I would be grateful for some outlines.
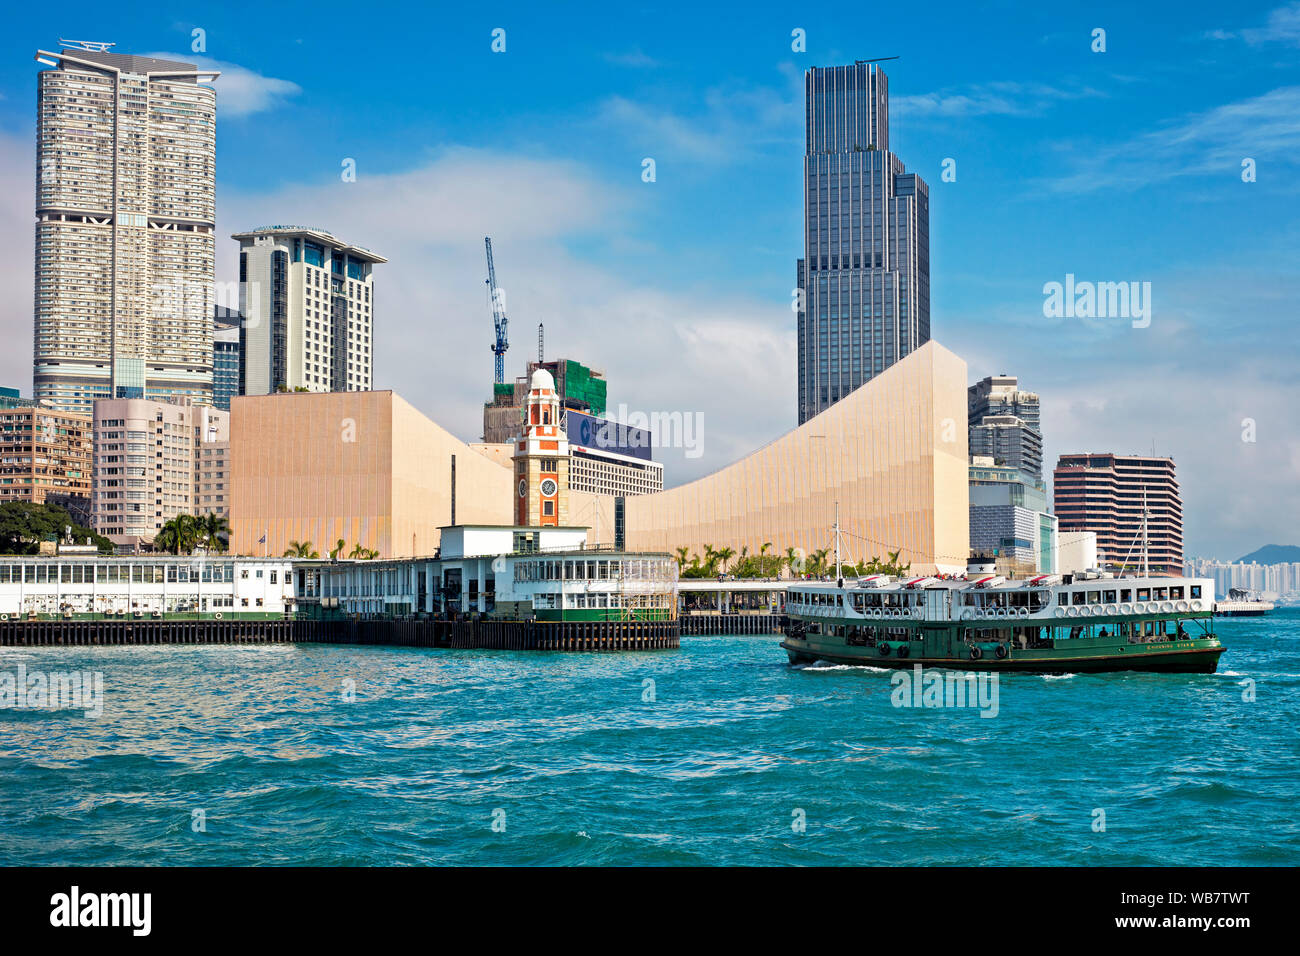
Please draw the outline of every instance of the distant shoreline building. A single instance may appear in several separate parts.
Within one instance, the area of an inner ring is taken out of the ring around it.
[[[38,72],[37,122],[34,397],[60,409],[90,414],[95,399],[188,397],[209,401],[212,388],[212,314],[215,278],[215,92],[209,84],[218,74],[187,63],[114,53],[90,44],[36,53],[37,61],[52,68]]]
[[[1054,509],[1062,535],[1068,531],[1091,531],[1097,534],[1098,559],[1107,568],[1133,570],[1142,568],[1142,534],[1144,505],[1147,513],[1146,546],[1148,567],[1152,572],[1176,575],[1184,573],[1182,504],[1173,459],[1153,456],[1125,456],[1106,453],[1061,455],[1053,476]]]
[[[907,173],[901,160],[889,149],[888,78],[876,65],[860,61],[853,65],[809,69],[805,75],[806,143],[804,162],[804,257],[797,262],[797,287],[801,294],[797,310],[798,423],[802,425],[930,340],[930,269],[928,185],[915,173]]]
[[[240,245],[239,270],[239,310],[244,318],[242,339],[243,395],[260,395],[301,389],[313,392],[369,391],[373,386],[374,266],[388,260],[362,247],[343,242],[324,230],[298,226],[271,226],[233,234]]]

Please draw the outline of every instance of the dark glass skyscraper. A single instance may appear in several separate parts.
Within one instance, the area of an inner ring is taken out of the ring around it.
[[[873,64],[859,62],[851,66],[812,68],[806,72],[805,255],[797,265],[797,283],[803,293],[798,314],[798,421],[802,424],[930,339],[930,323],[928,186],[889,150],[888,83],[886,75]]]

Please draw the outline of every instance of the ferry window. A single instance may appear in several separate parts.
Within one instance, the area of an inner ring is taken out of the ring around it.
[[[1155,600],[1160,601],[1167,599],[1167,588],[1159,588],[1155,590]]]
[[[1180,586],[1181,587],[1174,587],[1170,588],[1170,599],[1175,600],[1183,599],[1184,593],[1184,588]]]
[[[1072,592],[1072,604],[1077,605],[1084,604],[1085,592],[1081,591]]]
[[[1087,603],[1092,604],[1100,603],[1100,591],[1087,591]]]
[[[1201,586],[1190,586],[1190,594],[1191,598],[1196,599],[1200,599],[1202,590]]]
[[[1150,601],[1150,588],[1145,589],[1137,589],[1137,601]]]
[[[1132,589],[1122,589],[1120,593],[1121,595],[1120,600],[1123,602],[1128,602],[1132,600]]]
[[[1104,603],[1111,604],[1116,602],[1116,591],[1112,590],[1108,590],[1104,592]]]

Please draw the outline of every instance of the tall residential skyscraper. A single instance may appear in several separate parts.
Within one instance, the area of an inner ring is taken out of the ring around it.
[[[916,173],[906,173],[903,163],[889,149],[888,80],[877,66],[859,60],[855,65],[809,69],[805,75],[806,143],[804,163],[805,255],[797,264],[797,284],[802,293],[798,311],[798,420],[800,425],[930,340],[929,236],[928,186]]]
[[[1038,479],[1042,478],[1042,434],[1039,396],[1035,393],[1020,390],[1016,376],[1001,374],[987,377],[968,389],[969,452],[971,456],[986,456],[994,459],[997,464],[1019,469]]]
[[[1062,535],[1069,531],[1095,531],[1100,559],[1105,566],[1132,571],[1141,569],[1144,505],[1147,514],[1146,529],[1148,568],[1155,573],[1177,575],[1183,573],[1183,549],[1181,500],[1173,459],[1153,456],[1123,456],[1107,453],[1061,455],[1055,470],[1053,484],[1054,508]]]
[[[82,44],[54,53],[39,50],[35,59],[52,68],[38,72],[34,396],[60,409],[90,413],[95,399],[186,396],[208,401],[212,376],[212,315],[215,273],[215,91],[208,83],[218,75],[190,64],[109,52],[106,44]]]
[[[244,395],[261,395],[301,388],[315,392],[367,391],[373,388],[373,265],[388,260],[364,248],[342,242],[324,230],[297,226],[271,226],[233,235],[240,243],[240,310],[244,317],[242,349]]]

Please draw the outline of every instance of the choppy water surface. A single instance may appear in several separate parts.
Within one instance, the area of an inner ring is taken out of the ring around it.
[[[90,670],[104,673],[104,715],[0,710],[0,864],[1201,864],[1300,864],[1300,831],[1295,820],[1300,707],[1300,612],[1288,609],[1263,618],[1220,621],[1218,629],[1229,648],[1216,675],[1003,676],[995,719],[971,709],[896,709],[888,671],[858,668],[789,668],[776,637],[684,638],[681,651],[612,656],[308,646],[0,649],[0,672]],[[206,831],[194,832],[194,810],[205,812]],[[1254,679],[1254,701],[1243,700],[1246,678]]]

